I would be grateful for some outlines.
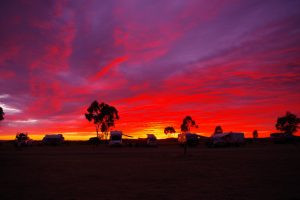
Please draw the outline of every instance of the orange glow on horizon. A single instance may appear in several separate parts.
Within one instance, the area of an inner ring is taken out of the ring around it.
[[[45,135],[48,134],[59,134],[57,133],[63,134],[65,140],[76,141],[85,141],[92,137],[96,137],[96,133],[94,132],[51,132],[44,134],[39,134],[33,133],[32,135],[29,131],[28,135],[31,139],[36,140],[42,140]],[[167,135],[160,129],[152,129],[152,131],[146,131],[126,132],[123,131],[124,134],[132,137],[123,136],[123,139],[131,139],[146,138],[147,133],[148,134],[153,134],[159,139],[177,138],[179,133],[171,134]],[[1,140],[14,140],[15,138],[15,134],[1,134],[0,139]],[[269,137],[271,132],[269,131],[259,131],[259,138],[264,138]],[[209,137],[213,134],[212,133],[206,132],[191,132],[197,134],[201,136]],[[252,132],[248,131],[240,131],[245,134],[245,138],[252,138]],[[300,135],[298,132],[294,135],[298,136]]]

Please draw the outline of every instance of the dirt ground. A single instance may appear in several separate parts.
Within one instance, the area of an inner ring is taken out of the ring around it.
[[[9,143],[0,145],[0,199],[75,199],[196,199],[282,199],[293,200],[300,199],[300,144],[248,144],[244,147],[234,148],[207,148],[203,145],[188,149],[187,155],[183,156],[183,149],[175,144],[165,144],[156,148],[136,147],[124,147],[114,148],[103,145],[97,146],[76,143],[59,146],[35,146],[17,150]]]

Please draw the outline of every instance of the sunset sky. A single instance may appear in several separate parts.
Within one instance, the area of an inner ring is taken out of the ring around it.
[[[200,128],[191,130],[196,133],[209,136],[217,125],[221,125],[224,131],[240,131],[251,137],[252,130],[257,129],[260,136],[268,136],[270,132],[274,132],[276,119],[289,111],[300,116],[300,1],[296,0],[170,0],[76,0],[56,1],[26,0],[10,1],[0,2],[0,104],[6,114],[4,120],[0,122],[0,139],[14,138],[17,132],[28,132],[33,138],[40,139],[44,134],[55,133],[63,133],[66,139],[86,139],[95,135],[95,127],[85,119],[84,114],[91,102],[96,100],[110,104],[119,110],[120,120],[116,122],[115,129],[122,130],[125,134],[140,137],[148,133],[155,133],[159,137],[164,137],[163,129],[167,126],[174,126],[179,133],[181,120],[187,115],[191,115],[196,121]]]

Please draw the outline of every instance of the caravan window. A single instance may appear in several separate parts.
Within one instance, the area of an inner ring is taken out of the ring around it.
[[[111,140],[121,140],[121,135],[112,135],[111,138]]]

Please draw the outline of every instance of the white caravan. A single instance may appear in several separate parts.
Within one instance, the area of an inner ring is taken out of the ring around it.
[[[227,132],[223,133],[215,134],[212,136],[212,145],[215,146],[238,146],[242,144],[244,144],[244,133],[238,132]]]
[[[110,136],[109,145],[112,146],[121,146],[122,144],[122,135],[123,135],[122,131],[112,131],[110,132]]]

